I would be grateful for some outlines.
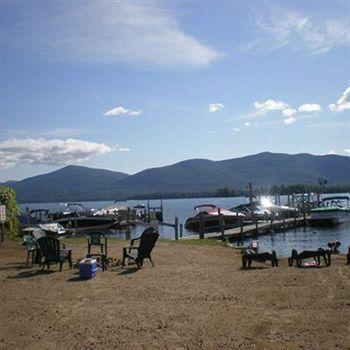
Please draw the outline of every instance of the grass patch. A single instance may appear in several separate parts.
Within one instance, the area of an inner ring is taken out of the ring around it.
[[[86,243],[87,245],[87,237],[64,237],[66,238],[62,238],[61,241],[63,243]],[[125,240],[117,238],[107,237],[107,242],[110,243],[126,242]]]
[[[171,240],[171,243],[176,244],[188,245],[207,246],[218,246],[227,247],[226,243],[220,240],[214,239],[182,239],[180,240]]]
[[[157,240],[160,242],[167,243],[171,242],[170,243],[174,241],[171,239],[165,238],[161,238],[161,237]]]

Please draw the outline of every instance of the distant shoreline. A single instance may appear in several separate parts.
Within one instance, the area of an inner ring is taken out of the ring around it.
[[[119,202],[131,200],[139,201],[156,200],[182,199],[211,198],[228,198],[247,197],[247,191],[238,191],[233,194],[222,195],[217,193],[176,193],[172,195],[170,194],[155,194],[147,196],[143,195],[135,196],[124,198],[112,199],[108,198],[102,199],[101,198],[95,199],[72,199],[72,198],[44,201],[46,200],[34,201],[19,201],[18,203],[22,205],[27,204],[49,203],[72,202],[113,202],[117,201]],[[327,188],[320,194],[350,193],[350,184],[349,186],[341,187]],[[255,193],[255,195],[260,196],[276,196],[274,195],[286,196],[298,193],[307,193],[309,192],[314,194],[319,193],[316,191],[298,191],[300,192],[280,193]]]

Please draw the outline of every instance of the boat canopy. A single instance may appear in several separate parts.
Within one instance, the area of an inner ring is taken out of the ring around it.
[[[323,199],[322,198],[322,202],[334,200],[345,200],[349,201],[349,199],[350,201],[349,196],[334,196],[332,197],[327,197]]]

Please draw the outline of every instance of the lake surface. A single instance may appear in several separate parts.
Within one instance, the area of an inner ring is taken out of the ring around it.
[[[296,248],[297,250],[316,249],[320,247],[327,248],[327,243],[333,240],[338,240],[342,243],[340,250],[344,253],[350,244],[350,224],[342,224],[342,225],[324,228],[322,227],[303,227],[282,232],[260,236],[259,237],[260,246],[262,251],[270,251],[274,248],[279,256],[289,256],[292,249]],[[202,204],[213,204],[227,209],[248,201],[245,197],[234,197],[232,198],[201,198],[179,199],[167,199],[163,200],[163,208],[164,222],[170,223],[174,223],[175,216],[179,218],[179,223],[185,223],[186,219],[194,214],[194,206]],[[55,203],[32,203],[30,204],[20,204],[20,209],[24,212],[26,207],[33,209],[43,208],[52,211],[63,210],[62,206]],[[128,232],[111,230],[109,234],[114,237],[129,239],[142,233],[144,226],[140,225]],[[101,201],[97,202],[81,202],[87,209],[100,209],[114,203],[112,201]],[[160,226],[159,230],[161,237],[174,239],[174,229],[170,227]],[[147,205],[147,200],[131,200],[124,202],[117,202],[124,205],[133,206],[141,203]],[[150,206],[160,206],[160,200],[150,200]],[[287,198],[281,195],[281,200],[282,204],[287,202]],[[189,232],[184,229],[184,236],[193,234],[193,232]],[[244,244],[249,244],[251,239],[247,239]]]

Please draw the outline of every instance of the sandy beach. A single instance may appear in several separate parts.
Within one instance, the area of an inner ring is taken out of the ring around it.
[[[95,279],[84,281],[79,280],[77,269],[69,270],[68,264],[64,264],[63,272],[57,272],[57,266],[53,266],[53,273],[38,273],[38,266],[25,268],[26,249],[17,242],[6,241],[0,248],[0,308],[1,312],[0,349],[350,349],[350,268],[344,255],[334,256],[331,267],[308,269],[288,268],[286,259],[282,259],[278,268],[255,263],[256,269],[241,271],[240,254],[229,247],[188,245],[178,243],[158,242],[153,252],[154,269],[147,260],[139,272],[131,265],[123,270],[120,266],[113,266],[106,272],[99,271]],[[69,242],[68,246],[72,249],[74,262],[86,254],[86,242]],[[121,259],[122,248],[127,242],[114,242],[109,244],[109,255],[116,259]]]

